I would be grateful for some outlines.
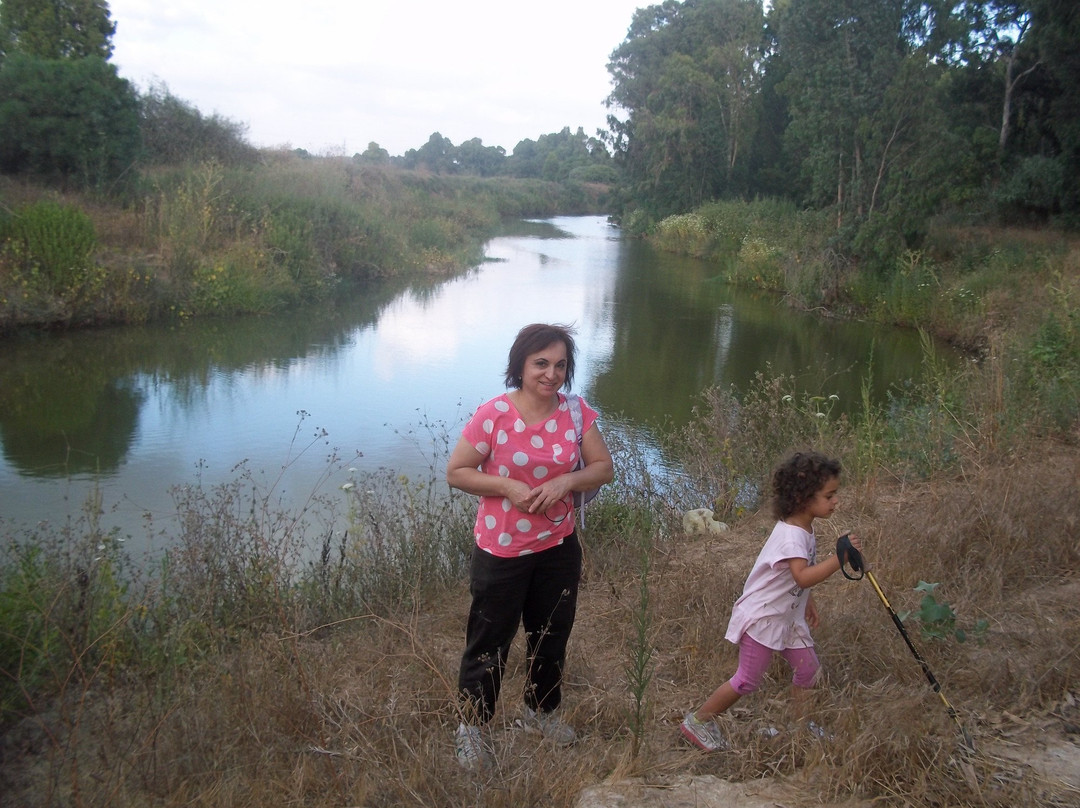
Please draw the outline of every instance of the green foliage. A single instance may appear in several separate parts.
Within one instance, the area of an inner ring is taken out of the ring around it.
[[[76,287],[84,281],[91,264],[91,256],[98,243],[93,224],[89,217],[78,208],[53,202],[44,201],[31,204],[19,209],[0,231],[0,241],[5,241],[22,259],[21,269],[24,274],[41,276],[52,291],[58,292]]]
[[[97,242],[94,226],[88,216],[78,208],[49,201],[43,201],[23,206],[0,225],[0,271],[0,277],[5,278],[8,300],[17,301],[25,308],[40,308],[51,312],[54,318],[69,320],[80,316],[101,293],[104,275],[102,270],[93,263],[93,255]]]
[[[624,179],[614,197],[615,215],[631,233],[643,233],[664,217],[698,211],[712,200],[745,199],[764,193],[781,195],[799,205],[833,213],[825,232],[841,258],[877,281],[887,280],[903,252],[923,249],[931,218],[947,210],[981,218],[996,213],[1007,221],[1047,221],[1061,213],[1073,224],[1080,206],[1077,161],[1080,60],[1073,45],[1080,30],[1080,14],[1062,0],[1035,0],[1029,3],[957,3],[934,6],[897,0],[807,0],[772,4],[765,19],[759,3],[730,0],[659,4],[638,10],[624,42],[612,54],[608,68],[612,78],[612,108],[610,140]],[[767,261],[754,275],[768,287],[780,268]],[[797,282],[813,296],[813,278]]]
[[[957,625],[958,616],[951,605],[945,601],[938,601],[933,593],[939,584],[920,581],[914,590],[924,593],[917,612],[904,611],[897,614],[902,622],[913,616],[919,627],[923,639],[942,641],[952,638],[963,644],[968,638],[968,631]],[[980,618],[969,631],[977,640],[981,641],[989,627],[989,621]]]
[[[53,533],[47,524],[27,540],[16,540],[12,535],[0,553],[0,725],[27,710],[41,709],[41,701],[58,694],[83,692],[95,682],[105,679],[132,661],[135,650],[135,637],[130,633],[132,573],[122,540],[99,529],[100,501],[96,493],[84,504],[84,515]]]
[[[111,57],[113,49],[111,40],[117,27],[111,19],[108,3],[104,0],[5,0],[0,6],[0,64],[4,57],[19,53],[42,59],[76,59],[94,57],[107,60]]]
[[[34,546],[23,547],[13,543],[5,549],[0,585],[0,726],[7,722],[10,716],[20,713],[47,684],[49,667],[55,649],[61,645],[59,628],[49,617],[49,598],[52,593],[48,584],[49,572],[41,548]]]
[[[191,104],[171,94],[165,84],[153,84],[139,99],[140,129],[142,143],[141,160],[149,165],[173,165],[214,161],[224,166],[241,165],[254,165],[258,159],[258,151],[244,140],[245,126],[216,114],[207,117]]]
[[[1063,160],[1039,155],[1025,157],[1004,179],[994,193],[994,201],[1003,220],[1007,222],[1045,222],[1052,215],[1061,210],[1066,187],[1065,172]]]
[[[20,55],[6,59],[0,72],[0,129],[5,135],[0,141],[0,172],[23,174],[91,189],[107,190],[132,168],[139,147],[138,104],[135,92],[130,83],[119,77],[115,67],[98,58],[63,60],[40,59]]]
[[[624,170],[631,205],[624,206],[624,214],[637,207],[654,219],[685,211],[710,199],[746,193],[748,165],[753,153],[753,139],[761,107],[760,85],[762,64],[758,56],[766,38],[761,3],[744,0],[715,0],[711,2],[655,5],[636,11],[626,41],[613,52],[609,66],[613,88],[609,102],[628,113],[626,121],[611,116],[617,164]]]
[[[527,138],[516,145],[511,156],[506,159],[503,173],[516,177],[541,179],[553,182],[563,182],[570,180],[585,182],[603,182],[607,180],[594,177],[610,177],[615,170],[607,149],[601,141],[594,137],[588,137],[580,126],[574,133],[566,126],[558,132],[541,135],[535,142]]]
[[[364,163],[374,165],[389,165],[391,159],[389,153],[386,149],[379,146],[377,142],[371,141],[368,145],[364,152],[353,155],[353,160],[359,163]]]
[[[1074,292],[1063,277],[1059,276],[1053,290],[1052,308],[1046,312],[1032,339],[1024,365],[1027,375],[1027,391],[1039,404],[1037,411],[1042,412],[1054,429],[1068,429],[1080,416],[1080,309],[1073,299]]]
[[[584,166],[571,169],[568,174],[568,179],[575,182],[607,184],[612,185],[618,181],[619,173],[612,165],[596,165]]]

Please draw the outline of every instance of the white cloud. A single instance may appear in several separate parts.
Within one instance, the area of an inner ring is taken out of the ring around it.
[[[211,4],[183,0],[163,5],[153,0],[114,0],[109,4],[117,29],[113,61],[122,75],[145,89],[152,80],[163,81],[172,93],[209,114],[217,113],[248,126],[248,138],[258,146],[290,145],[318,152],[328,150],[361,151],[373,140],[396,155],[421,146],[435,130],[457,144],[474,136],[510,152],[520,140],[580,125],[590,135],[605,125],[604,99],[611,90],[606,67],[609,55],[624,39],[638,3],[633,0],[551,0],[541,5],[476,0],[455,4],[434,0],[382,2],[336,0],[299,5],[272,0],[255,5],[239,0],[219,0]]]

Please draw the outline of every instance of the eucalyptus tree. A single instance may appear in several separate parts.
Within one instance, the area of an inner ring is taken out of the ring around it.
[[[594,168],[611,169],[611,156],[600,138],[587,136],[582,127],[573,132],[568,126],[558,132],[540,135],[537,140],[526,139],[519,142],[507,159],[501,173],[514,177],[546,179],[550,181],[561,182]]]
[[[788,70],[781,86],[789,101],[790,122],[785,135],[786,145],[806,180],[806,203],[835,209],[837,226],[863,247],[879,253],[886,267],[895,248],[918,239],[924,219],[937,209],[950,190],[954,173],[964,165],[964,142],[950,129],[946,102],[948,62],[943,56],[954,34],[955,14],[950,2],[931,3],[918,0],[782,0],[774,6],[772,21],[778,32],[779,50]]]
[[[456,148],[450,139],[443,136],[438,132],[433,132],[426,143],[418,149],[411,149],[405,152],[402,159],[402,163],[405,168],[426,170],[436,174],[451,173],[456,172]]]
[[[752,144],[760,112],[760,86],[765,48],[764,15],[760,0],[667,0],[635,12],[626,40],[612,53],[608,66],[613,88],[607,101],[609,108],[623,111],[626,119],[610,114],[611,140],[616,159],[625,171],[631,197],[653,217],[691,208],[710,199],[746,192]]]
[[[1031,0],[1034,39],[1044,69],[1053,83],[1055,92],[1048,101],[1047,124],[1055,139],[1063,181],[1062,209],[1075,226],[1080,218],[1080,46],[1080,5],[1074,0]]]

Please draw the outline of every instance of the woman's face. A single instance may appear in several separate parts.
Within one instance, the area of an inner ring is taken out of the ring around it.
[[[565,382],[567,362],[566,345],[561,341],[557,340],[541,350],[526,357],[522,371],[522,390],[529,394],[544,397],[554,396]]]

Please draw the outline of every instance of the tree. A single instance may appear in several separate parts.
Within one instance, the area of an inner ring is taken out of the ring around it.
[[[480,138],[473,138],[460,144],[456,150],[456,161],[458,170],[465,173],[482,176],[493,176],[499,173],[503,167],[506,157],[505,150],[501,147],[485,147]]]
[[[625,122],[609,116],[616,159],[626,171],[631,193],[654,217],[686,209],[712,198],[739,195],[747,190],[752,144],[760,111],[761,67],[765,44],[763,10],[759,0],[667,0],[636,12],[625,41],[612,53],[608,68],[614,86],[607,105],[628,112]]]
[[[363,153],[356,154],[353,159],[357,162],[372,165],[389,165],[391,161],[389,153],[385,148],[380,147],[377,142],[371,141]]]
[[[438,132],[434,132],[420,149],[410,149],[403,156],[402,164],[405,168],[425,170],[438,174],[445,173],[454,173],[456,169],[455,154],[456,150],[452,142]]]
[[[611,167],[611,156],[599,138],[587,136],[581,126],[573,133],[568,126],[558,132],[541,135],[536,141],[526,139],[519,142],[510,157],[506,159],[503,173],[516,177],[527,178],[539,178],[554,182],[562,182],[581,176],[584,170],[594,167]]]
[[[1032,0],[1033,37],[1044,66],[1057,91],[1049,102],[1048,125],[1056,140],[1065,177],[1062,205],[1064,211],[1074,222],[1080,214],[1080,49],[1076,46],[1080,39],[1080,6],[1073,0]]]
[[[4,0],[0,5],[0,60],[17,53],[44,59],[73,59],[97,57],[107,62],[113,54],[112,39],[116,29],[106,0]]]
[[[163,83],[154,83],[140,99],[140,128],[143,148],[142,160],[150,164],[175,164],[215,160],[225,165],[252,165],[258,160],[258,151],[245,140],[246,126],[216,114],[206,117],[193,105],[173,95]]]
[[[18,55],[7,58],[0,72],[0,143],[0,171],[8,173],[27,173],[53,180],[72,181],[82,186],[99,187],[116,179],[129,169],[135,160],[139,149],[139,107],[137,94],[129,82],[119,77],[114,66],[95,57],[67,60],[41,59]]]

